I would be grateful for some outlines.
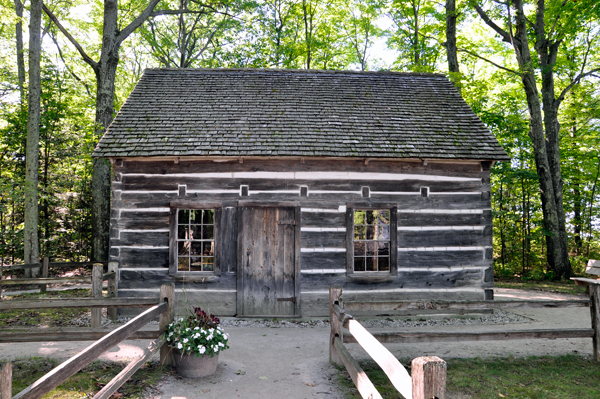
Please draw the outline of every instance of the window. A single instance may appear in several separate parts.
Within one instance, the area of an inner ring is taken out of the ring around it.
[[[200,209],[194,210],[178,209],[178,233],[177,240],[178,256],[177,267],[178,271],[214,271],[214,258],[215,250],[214,227],[214,209]]]
[[[395,207],[366,207],[357,206],[348,208],[347,227],[349,250],[347,255],[348,263],[348,273],[356,276],[374,274],[380,275],[385,274],[397,274],[397,226],[396,217],[397,213]]]
[[[191,206],[177,206],[172,204],[171,213],[170,265],[170,273],[176,275],[184,275],[189,276],[190,272],[203,276],[219,274],[219,236],[218,232],[221,209],[207,206],[195,209]]]

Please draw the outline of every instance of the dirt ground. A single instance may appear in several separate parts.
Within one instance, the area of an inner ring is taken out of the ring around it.
[[[344,398],[338,384],[337,370],[328,363],[328,328],[239,328],[226,328],[230,336],[230,349],[220,355],[217,373],[212,377],[196,380],[181,379],[167,375],[155,392],[148,392],[148,398],[160,399],[231,398],[326,398],[335,399]],[[392,344],[387,346],[397,357],[405,359],[428,355],[436,355],[442,358],[490,357],[577,354],[592,355],[592,339],[539,340],[527,340],[426,344]],[[568,308],[564,309],[521,309],[513,312],[531,318],[531,322],[493,325],[444,326],[445,331],[471,331],[586,327],[590,326],[589,308]],[[0,344],[0,361],[26,356],[47,356],[63,358],[69,357],[91,344],[87,343],[49,342],[51,343]],[[495,289],[495,299],[566,299],[575,297],[569,295],[505,289]],[[141,341],[126,341],[103,355],[102,359],[120,361],[136,357],[147,342]],[[347,344],[349,351],[358,359],[367,357],[357,344]],[[436,331],[431,327],[403,329],[409,331]]]

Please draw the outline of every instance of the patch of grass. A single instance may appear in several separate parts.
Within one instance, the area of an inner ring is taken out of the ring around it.
[[[447,396],[476,399],[505,398],[523,399],[527,398],[552,399],[595,399],[600,398],[600,363],[587,357],[572,355],[555,357],[503,358],[480,359],[447,359]],[[372,360],[359,363],[384,398],[401,398],[382,370]],[[340,382],[348,399],[358,399],[360,396],[348,374],[340,368]],[[409,362],[401,361],[406,366]]]
[[[91,398],[126,366],[119,363],[97,361],[89,365],[43,397],[45,399],[60,399]],[[13,361],[13,396],[47,373],[62,362],[58,359],[34,357],[33,358],[19,359]],[[134,374],[117,392],[120,392],[114,397],[131,398],[143,398],[143,391],[147,388],[157,384],[164,370],[157,361],[147,363]]]
[[[0,312],[0,328],[7,327],[56,326],[60,326],[67,325],[70,319],[82,316],[89,313],[89,309],[83,308],[52,308],[48,309],[32,309],[4,311]],[[74,290],[56,291],[49,291],[45,293],[29,293],[13,296],[6,297],[2,300],[46,299],[47,298],[59,299],[87,297],[91,297],[91,290],[87,289],[72,289]]]
[[[494,286],[498,288],[505,288],[529,290],[534,290],[538,291],[559,293],[576,294],[585,294],[585,287],[580,286],[576,286],[574,282],[570,280],[564,281],[525,281],[513,279],[500,279],[494,281]]]

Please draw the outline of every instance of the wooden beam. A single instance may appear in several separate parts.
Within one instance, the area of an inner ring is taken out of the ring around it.
[[[344,306],[346,311],[371,311],[378,312],[408,310],[469,310],[473,311],[493,309],[541,308],[590,307],[590,300],[525,300],[521,301],[501,300],[494,300],[492,301],[404,301],[400,302],[384,301],[362,302],[346,302]]]
[[[159,322],[159,333],[164,334],[169,324],[173,322],[174,312],[174,290],[175,288],[174,283],[162,284],[160,290],[160,300],[167,304],[167,309],[160,315]],[[173,364],[172,353],[165,341],[160,348],[160,361],[162,365],[169,365]]]
[[[106,336],[111,330],[103,330],[89,331],[95,329],[87,328],[76,328],[82,331],[52,331],[36,332],[29,331],[24,334],[23,332],[12,332],[8,333],[4,332],[0,333],[0,343],[33,342],[54,342],[77,341],[96,341]],[[163,334],[156,330],[149,331],[139,331],[130,335],[127,339],[131,340],[138,339],[154,339]]]
[[[40,278],[22,279],[18,279],[0,280],[0,285],[29,285],[50,284],[73,283],[91,283],[91,276],[87,277],[72,277]]]
[[[330,331],[329,354],[329,361],[334,364],[341,365],[341,360],[335,348],[334,343],[336,337],[343,338],[343,333],[338,316],[335,312],[334,307],[341,303],[342,299],[342,287],[338,286],[331,286],[329,289],[329,299],[330,321],[331,330]]]
[[[382,397],[359,365],[344,346],[340,337],[335,336],[334,345],[336,350],[339,355],[341,362],[345,367],[362,397],[365,399],[382,399]]]
[[[587,278],[572,277],[571,280],[574,280],[576,285],[586,286],[587,285],[600,285],[600,280],[598,280]]]
[[[136,317],[123,326],[103,337],[75,356],[64,362],[45,375],[16,395],[13,399],[35,399],[40,398],[96,359],[107,350],[116,345],[139,330],[142,327],[165,311],[168,306],[168,303],[161,303],[147,310]]]
[[[590,310],[591,314],[591,322],[594,333],[593,336],[593,354],[595,360],[600,361],[600,285],[596,284],[590,284],[589,289],[591,304]]]
[[[110,262],[108,265],[108,272],[113,273],[113,277],[108,280],[107,293],[109,297],[117,298],[118,292],[118,262]],[[107,315],[110,320],[116,320],[117,318],[118,309],[116,307],[112,307],[107,309]]]
[[[575,328],[573,329],[549,329],[527,330],[501,331],[471,332],[387,332],[373,333],[373,335],[380,343],[412,343],[435,342],[487,341],[494,340],[529,339],[546,339],[569,338],[592,338],[595,331],[591,328]],[[347,336],[343,338],[345,343],[353,343],[357,342],[352,336]]]
[[[356,340],[367,353],[382,369],[388,377],[396,389],[406,398],[413,398],[411,377],[401,363],[397,360],[395,356],[391,353],[356,320],[349,320],[348,327],[349,331]]]
[[[12,300],[0,301],[0,310],[29,309],[64,308],[100,308],[133,307],[150,307],[155,305],[159,302],[157,297],[143,297],[139,298],[86,298],[64,299],[48,299],[26,300]]]
[[[102,297],[103,271],[103,266],[100,264],[94,264],[92,272],[92,297],[97,299]],[[94,328],[100,327],[101,323],[101,316],[102,308],[91,308],[91,327]]]
[[[108,399],[148,360],[159,350],[165,342],[165,338],[161,335],[158,339],[150,343],[148,347],[144,349],[143,354],[130,363],[116,376],[97,393],[92,399]]]
[[[412,399],[429,399],[433,398],[442,399],[446,399],[446,382],[447,366],[445,361],[436,356],[430,356],[426,357],[421,357],[413,359],[411,366],[412,376]]]
[[[92,266],[97,263],[100,263],[104,265],[108,264],[108,262],[49,262],[49,267],[67,268],[69,267],[73,268],[78,267],[87,267]],[[7,265],[1,266],[2,270],[17,270],[34,268],[43,266],[43,263],[32,263],[34,264],[11,265]]]
[[[48,273],[49,259],[48,257],[44,257],[43,259],[42,266],[42,278],[48,278]],[[40,284],[40,292],[42,293],[46,292],[47,288],[47,286],[46,284],[42,284],[41,286]]]
[[[12,399],[12,365],[10,362],[6,362],[0,371],[0,399]]]

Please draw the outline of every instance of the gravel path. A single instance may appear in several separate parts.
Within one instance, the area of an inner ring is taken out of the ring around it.
[[[224,318],[221,323],[230,336],[231,348],[220,355],[218,371],[213,377],[197,380],[180,379],[175,376],[167,376],[156,389],[146,396],[154,399],[237,398],[323,398],[340,399],[344,397],[338,386],[338,371],[328,363],[329,324],[327,320],[280,321]],[[471,318],[458,318],[438,317],[425,320],[393,318],[363,321],[367,328],[376,331],[440,331],[471,331],[533,329],[563,327],[586,327],[590,325],[589,309],[585,308],[553,309],[520,309],[510,312],[500,311]],[[578,353],[591,356],[592,344],[590,339],[562,339],[558,340],[530,340],[412,344],[394,344],[386,346],[399,358],[407,359],[427,355],[436,355],[443,358],[462,357],[519,356]],[[91,343],[51,343],[0,344],[0,361],[28,355],[37,356],[70,357]],[[582,297],[559,294],[503,289],[495,289],[496,299],[569,299]],[[126,341],[104,354],[102,358],[107,360],[122,361],[136,357],[147,343],[143,341]],[[358,360],[368,357],[357,344],[348,344],[348,349]]]

